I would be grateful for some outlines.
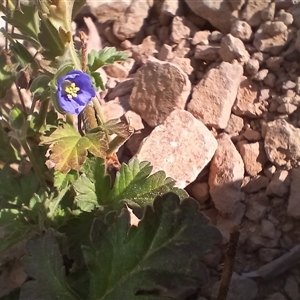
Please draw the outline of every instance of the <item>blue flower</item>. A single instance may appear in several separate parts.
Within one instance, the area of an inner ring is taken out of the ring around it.
[[[60,77],[57,81],[57,89],[56,93],[59,107],[66,113],[74,114],[79,115],[81,112],[96,94],[91,80],[90,76],[83,72],[78,70],[73,70],[68,72],[65,76]]]

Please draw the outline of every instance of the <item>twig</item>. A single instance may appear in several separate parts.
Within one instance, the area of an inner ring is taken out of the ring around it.
[[[229,242],[226,253],[223,270],[220,283],[217,300],[226,300],[230,284],[233,271],[234,264],[237,246],[238,246],[239,236],[240,235],[239,228],[238,226],[234,226],[231,233],[230,234]]]

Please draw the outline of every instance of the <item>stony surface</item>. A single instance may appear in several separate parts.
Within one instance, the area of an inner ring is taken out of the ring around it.
[[[135,77],[134,86],[129,101],[129,103],[133,110],[140,114],[143,119],[151,126],[154,127],[163,123],[167,116],[175,109],[184,109],[190,90],[190,83],[186,74],[178,67],[170,63],[148,62],[141,68],[140,68]]]
[[[241,79],[243,70],[241,66],[237,63],[233,64],[222,62],[219,67],[210,69],[203,79],[197,84],[193,90],[193,94],[192,99],[188,105],[188,111],[192,113],[197,118],[202,121],[206,125],[222,129],[226,128],[230,117],[231,107],[233,106]]]
[[[168,176],[173,178],[177,181],[177,186],[183,188],[196,179],[198,175],[209,162],[213,156],[217,147],[217,142],[211,132],[207,129],[203,123],[195,118],[189,113],[183,110],[174,110],[166,119],[162,125],[157,126],[143,143],[136,157],[141,161],[146,160],[150,161],[153,166],[153,172],[164,170]],[[168,155],[167,157],[163,154],[167,151]],[[192,145],[189,141],[193,141]]]
[[[118,63],[100,70],[107,91],[99,93],[106,118],[118,118],[124,116],[130,120],[136,131],[120,151],[120,160],[126,162],[133,156],[150,161],[154,166],[154,170],[163,170],[183,187],[198,201],[203,212],[220,230],[226,244],[233,224],[241,225],[240,238],[234,270],[237,274],[252,272],[267,264],[293,254],[293,247],[300,244],[300,203],[299,199],[300,129],[300,0],[217,0],[153,1],[125,0],[93,1],[87,0],[88,4],[77,18],[74,33],[81,29],[87,33],[87,51],[107,46],[114,46],[127,52],[130,58],[127,62]],[[299,268],[286,267],[285,263],[267,272],[280,274],[280,269],[285,269],[284,273],[269,281],[247,280],[235,273],[228,299],[244,299],[289,300],[300,299],[299,291],[300,275]],[[205,262],[209,267],[212,282],[192,299],[211,300],[217,289],[212,287],[220,280],[220,264],[224,259],[224,251],[218,249],[217,254],[208,256]],[[83,16],[92,13],[97,22]],[[6,43],[0,35],[0,47]],[[6,97],[11,97],[17,91],[11,91]]]
[[[242,158],[236,149],[230,138],[227,134],[222,134],[217,138],[218,144],[218,148],[211,162],[209,179],[210,195],[215,206],[220,213],[226,216],[233,216],[236,210],[238,204],[242,199],[241,186],[244,174],[244,166]],[[223,160],[225,156],[227,160]]]

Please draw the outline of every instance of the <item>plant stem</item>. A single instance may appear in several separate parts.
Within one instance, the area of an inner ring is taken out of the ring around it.
[[[224,264],[224,266],[219,287],[217,300],[226,300],[230,284],[233,271],[234,264],[237,246],[238,246],[239,234],[240,236],[239,228],[238,226],[234,226],[230,235],[229,241],[226,253]]]

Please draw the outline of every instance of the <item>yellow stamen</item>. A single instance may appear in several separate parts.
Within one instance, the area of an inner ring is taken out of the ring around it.
[[[67,86],[65,86],[64,90],[68,98],[71,99],[74,97],[78,97],[77,96],[78,91],[80,91],[80,88],[75,85],[75,83],[67,82],[65,82]]]

